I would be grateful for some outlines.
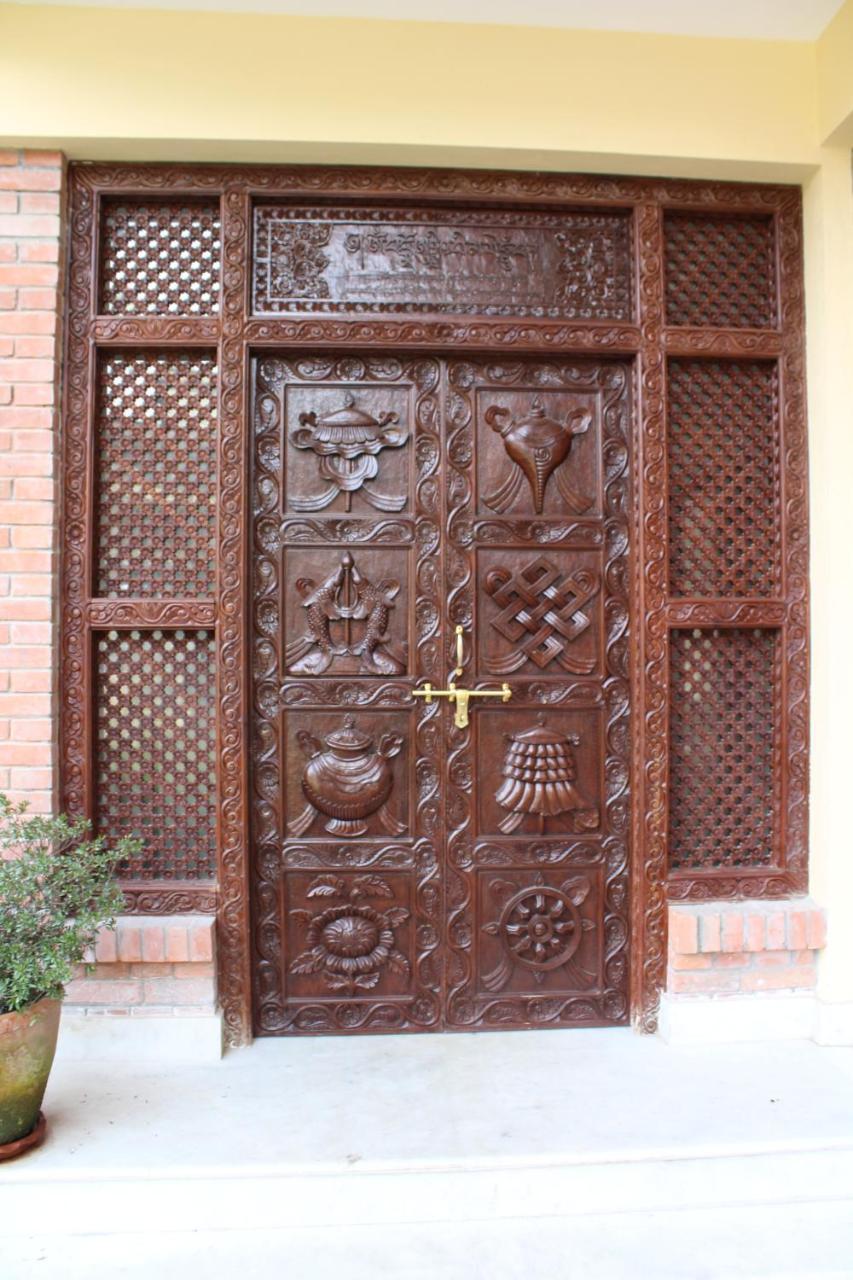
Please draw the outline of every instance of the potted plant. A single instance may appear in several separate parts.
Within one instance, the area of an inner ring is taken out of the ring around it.
[[[88,821],[60,816],[26,816],[26,803],[15,804],[0,793],[0,1161],[38,1145],[43,1139],[46,1124],[40,1110],[56,1047],[62,996],[76,964],[83,962],[102,926],[112,927],[124,902],[112,875],[117,861],[137,854],[140,842],[130,837],[120,838],[110,850],[102,837],[92,838]]]

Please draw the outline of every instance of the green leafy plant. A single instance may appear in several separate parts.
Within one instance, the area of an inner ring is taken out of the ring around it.
[[[27,803],[14,803],[0,793],[0,1013],[17,1012],[43,998],[60,998],[75,966],[84,960],[102,926],[112,927],[123,905],[123,895],[112,877],[117,862],[137,855],[141,842],[126,836],[109,848],[103,837],[91,838],[91,823],[62,816],[27,816]]]

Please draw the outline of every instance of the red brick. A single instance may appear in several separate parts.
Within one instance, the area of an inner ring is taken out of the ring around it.
[[[721,952],[714,957],[714,967],[718,969],[736,968],[740,968],[750,964],[752,960],[752,956],[744,952]]]
[[[4,359],[12,357],[14,353],[14,343],[12,339],[7,337],[0,337],[0,359]]]
[[[746,919],[746,935],[745,950],[754,952],[763,950],[765,946],[765,917],[758,913],[750,913]]]
[[[11,241],[0,241],[0,263],[8,263],[17,261],[18,251],[18,247],[16,243]]]
[[[165,937],[164,929],[159,926],[146,925],[142,929],[142,958],[144,962],[149,963],[163,962],[166,958]]]
[[[0,166],[19,166],[20,156],[18,150],[0,149]]]
[[[31,549],[51,549],[54,541],[54,527],[19,526],[11,529],[11,543],[14,548]]]
[[[793,951],[805,949],[807,945],[807,912],[802,910],[788,912],[787,947]]]
[[[22,193],[19,212],[27,214],[48,214],[59,215],[60,211],[59,197],[58,193]]]
[[[16,405],[53,405],[55,401],[55,389],[53,384],[33,382],[26,382],[15,385],[14,390],[14,401]]]
[[[140,962],[142,958],[142,951],[141,930],[137,927],[130,927],[120,922],[117,932],[118,938],[118,956],[121,961],[129,962]]]
[[[52,749],[50,745],[39,743],[26,743],[0,742],[0,765],[7,766],[49,766],[52,761]]]
[[[814,965],[807,966],[786,965],[773,968],[759,968],[744,973],[741,982],[742,990],[747,991],[778,990],[812,988],[816,982],[816,969]]]
[[[33,716],[49,716],[51,712],[50,698],[40,695],[26,696],[7,694],[0,694],[0,716],[7,716],[11,718],[18,716],[28,717]]]
[[[162,962],[142,962],[130,966],[134,976],[142,978],[173,978],[173,967],[170,963]],[[143,939],[144,941],[145,930],[143,930]]]
[[[177,1006],[184,1004],[202,1005],[213,1000],[213,982],[209,979],[190,979],[159,978],[144,980],[144,1003]]]
[[[16,451],[29,452],[52,452],[55,441],[53,430],[53,412],[50,408],[32,407],[14,407],[0,411],[0,428],[14,432],[13,441]]]
[[[212,934],[212,925],[205,924],[192,926],[189,931],[190,958],[194,961],[211,961],[213,957]]]
[[[166,959],[172,962],[183,962],[189,960],[189,941],[187,927],[183,925],[167,927],[166,932]]]
[[[784,911],[775,911],[768,914],[766,921],[766,946],[768,950],[773,951],[784,950],[786,946],[786,916]]]
[[[674,910],[670,912],[669,925],[669,947],[676,954],[691,954],[698,951],[698,930],[696,916],[688,911],[680,910]]]
[[[190,978],[211,978],[215,977],[215,969],[212,963],[205,963],[191,962],[189,963],[177,963],[171,966],[174,977],[183,980]]]
[[[808,922],[807,931],[809,948],[819,950],[826,946],[826,923],[824,913],[820,910],[811,910],[808,914]]]
[[[0,288],[0,310],[15,310],[18,301],[17,290],[5,288]]]
[[[16,790],[12,790],[10,786],[4,786],[10,799],[29,799],[32,792],[42,791],[49,794],[54,782],[52,769],[40,768],[20,767],[15,770],[15,784]],[[35,803],[31,807],[35,810]]]
[[[18,260],[25,263],[30,262],[41,262],[54,263],[58,261],[59,255],[59,241],[50,239],[42,241],[36,240],[29,240],[21,241],[18,246]]]
[[[42,743],[50,741],[53,723],[51,717],[14,718],[11,723],[11,737],[18,742],[35,742]],[[50,676],[49,672],[36,673],[43,676]],[[2,660],[2,651],[0,651],[0,660]],[[28,673],[15,673],[19,674],[30,674]]]
[[[18,237],[58,237],[60,233],[59,217],[55,215],[0,214],[0,235]]]
[[[17,450],[6,454],[0,453],[0,476],[21,476],[26,477],[51,475],[53,470],[53,464],[51,455],[47,453],[27,453]]]
[[[791,963],[791,953],[786,950],[768,950],[761,952],[755,953],[753,957],[753,963],[755,967],[762,968],[767,968],[782,967]]]
[[[117,942],[115,930],[102,929],[98,936],[95,947],[96,960],[106,963],[117,961]]]
[[[19,525],[44,525],[53,523],[55,513],[53,511],[50,503],[44,502],[10,502],[0,502],[0,523]]]
[[[740,975],[736,973],[722,974],[713,969],[708,971],[700,972],[674,973],[670,976],[669,989],[674,994],[724,994],[736,991],[740,988]]]
[[[56,374],[53,359],[22,359],[16,358],[8,360],[0,360],[0,379],[10,384],[29,383],[52,383]]]
[[[18,290],[20,310],[35,310],[56,311],[58,304],[57,292],[53,289],[32,287],[25,287]]]
[[[57,170],[45,169],[41,170],[18,168],[6,168],[0,167],[0,189],[4,189],[24,191],[59,191],[61,187],[61,172]]]
[[[51,361],[51,368],[53,369],[53,360],[55,349],[55,341],[54,337],[34,336],[18,336],[14,342],[14,351],[15,359],[47,359]]]
[[[0,286],[9,287],[15,286],[22,289],[29,288],[38,288],[44,286],[56,286],[58,282],[58,266],[49,264],[27,264],[20,263],[0,266]],[[50,310],[55,306],[55,297],[51,297]],[[22,309],[27,310],[27,305],[22,300]],[[0,216],[0,223],[4,220]]]
[[[18,196],[15,192],[0,191],[0,214],[15,214],[18,210]]]
[[[47,503],[53,501],[55,497],[55,489],[52,477],[42,477],[22,476],[15,479],[14,494],[16,501],[38,501]]]
[[[24,621],[20,622],[12,622],[9,629],[9,634],[12,644],[18,644],[29,645],[50,644],[53,638],[53,630],[51,622],[43,622]]]
[[[142,982],[138,980],[120,981],[105,981],[81,979],[70,982],[66,989],[66,999],[73,1004],[135,1005],[141,1003],[143,998],[143,989]]]
[[[24,149],[22,157],[23,165],[29,169],[33,167],[54,169],[61,174],[64,161],[63,152],[55,150]]]
[[[670,959],[670,966],[673,970],[682,971],[688,971],[704,969],[710,969],[713,965],[712,957],[707,954],[684,954],[672,953]]]
[[[52,615],[52,601],[48,599],[19,599],[0,599],[0,619],[15,621],[41,621],[50,619]],[[0,508],[4,505],[0,502]]]
[[[31,671],[23,670],[11,671],[10,688],[12,692],[49,692],[53,686],[53,676],[50,670]]]
[[[741,952],[744,948],[744,922],[742,913],[737,910],[727,910],[722,914],[721,925],[721,947],[723,952]]]
[[[720,914],[702,914],[699,918],[700,944],[702,952],[719,952],[720,948],[721,928]]]
[[[0,664],[12,670],[21,669],[27,671],[38,670],[43,671],[51,667],[52,655],[50,646],[16,646],[8,645],[0,651]]]

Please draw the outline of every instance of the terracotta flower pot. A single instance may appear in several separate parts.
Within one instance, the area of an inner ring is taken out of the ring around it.
[[[0,1014],[0,1159],[19,1152],[36,1143],[25,1143],[29,1135],[41,1135],[40,1109],[55,1054],[61,1009],[60,1000],[42,999],[19,1013]]]

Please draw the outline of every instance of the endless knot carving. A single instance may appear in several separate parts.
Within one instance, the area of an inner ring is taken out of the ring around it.
[[[368,905],[362,899],[393,898],[392,890],[387,882],[376,876],[364,875],[355,878],[349,890],[341,879],[318,878],[308,889],[307,898],[327,897],[345,900],[316,914],[304,909],[290,911],[290,917],[307,925],[307,949],[295,958],[290,965],[290,974],[297,975],[320,974],[329,989],[348,995],[375,988],[385,969],[409,976],[410,963],[397,948],[394,929],[409,918],[411,912],[399,905],[382,911]]]
[[[296,448],[312,450],[318,457],[320,478],[329,483],[322,492],[312,497],[290,496],[290,505],[296,511],[318,511],[324,509],[342,493],[345,497],[345,511],[351,511],[352,494],[358,490],[375,509],[386,511],[400,511],[405,506],[406,496],[387,495],[367,487],[365,482],[374,480],[378,473],[377,454],[384,448],[400,448],[408,438],[408,430],[396,427],[400,416],[394,412],[386,412],[378,419],[356,407],[354,396],[347,394],[343,409],[318,418],[314,411],[300,414],[299,427],[291,433],[291,441]]]
[[[541,557],[514,574],[505,567],[494,568],[486,575],[485,588],[502,610],[490,623],[514,647],[506,657],[486,657],[486,666],[492,674],[505,675],[518,671],[528,659],[544,670],[554,659],[567,671],[576,675],[589,675],[595,667],[595,658],[573,658],[567,648],[590,627],[591,619],[583,610],[600,588],[600,579],[591,570],[579,569],[561,578],[560,572],[547,558]]]
[[[299,578],[295,583],[306,613],[308,632],[286,646],[286,661],[294,675],[319,675],[326,671],[337,657],[359,657],[362,671],[368,674],[398,675],[405,670],[405,657],[391,642],[387,633],[390,611],[400,590],[400,583],[394,579],[384,579],[374,586],[357,568],[351,555],[347,552],[342,555],[339,568],[319,584],[312,578]],[[352,626],[355,621],[367,623],[358,641],[353,638]],[[332,635],[333,622],[342,635]]]
[[[555,969],[568,966],[572,981],[581,986],[589,985],[595,975],[574,959],[582,941],[583,934],[595,928],[593,921],[583,917],[578,909],[588,897],[591,888],[589,880],[582,876],[570,877],[557,888],[546,884],[542,872],[537,872],[532,885],[521,887],[513,880],[495,880],[490,887],[492,897],[503,904],[499,918],[484,925],[485,934],[499,938],[505,950],[496,967],[482,978],[483,986],[490,991],[500,991],[507,983],[514,963],[529,969],[536,983],[543,983],[547,973]]]
[[[596,830],[600,819],[599,810],[591,806],[576,787],[577,768],[573,747],[580,744],[579,734],[568,735],[546,728],[541,715],[535,728],[510,734],[502,769],[504,780],[495,797],[498,804],[509,812],[498,825],[503,834],[512,834],[529,814],[535,816],[539,833],[544,835],[548,818],[572,812],[575,826],[581,830]]]

